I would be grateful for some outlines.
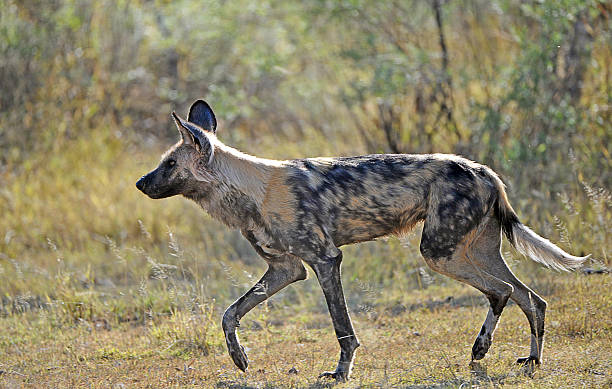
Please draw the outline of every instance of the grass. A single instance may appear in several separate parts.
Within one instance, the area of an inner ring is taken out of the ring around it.
[[[266,267],[241,236],[212,221],[192,203],[176,198],[159,201],[147,200],[132,187],[137,178],[155,164],[161,149],[140,145],[138,153],[108,131],[93,132],[90,137],[58,144],[56,153],[38,156],[2,171],[0,194],[0,278],[0,387],[146,387],[195,386],[225,388],[278,387],[326,388],[330,383],[316,378],[321,371],[334,369],[339,352],[322,294],[314,278],[290,286],[244,317],[239,333],[252,362],[246,374],[235,368],[226,352],[220,322],[223,309],[255,283]],[[528,321],[514,304],[506,308],[492,348],[480,366],[469,366],[470,348],[486,314],[485,298],[472,289],[429,271],[419,257],[419,229],[401,240],[395,239],[344,247],[343,277],[349,305],[362,346],[357,352],[353,380],[338,387],[459,387],[463,386],[584,387],[611,385],[611,275],[596,271],[610,269],[611,198],[609,191],[588,186],[576,171],[568,179],[568,194],[558,197],[558,205],[564,209],[547,225],[532,226],[575,254],[593,253],[594,259],[587,264],[595,274],[549,272],[530,261],[516,258],[513,251],[504,246],[504,254],[514,272],[550,302],[544,364],[531,378],[512,362],[529,351]],[[511,198],[530,199],[511,193]]]
[[[222,344],[223,336],[218,324],[220,306],[207,312],[179,313],[144,323],[123,323],[111,326],[103,322],[81,320],[66,324],[53,320],[49,311],[32,312],[2,318],[0,385],[7,387],[123,387],[145,387],[196,386],[225,388],[286,387],[318,388],[327,386],[329,382],[316,379],[318,374],[335,366],[338,350],[329,319],[324,312],[298,310],[290,306],[260,306],[243,319],[240,335],[250,357],[250,369],[244,374],[234,367]],[[525,317],[516,305],[510,305],[504,313],[488,356],[477,366],[469,366],[469,355],[472,343],[486,312],[485,300],[469,288],[455,283],[414,291],[410,297],[415,303],[397,308],[399,302],[375,305],[372,312],[352,312],[362,347],[358,350],[353,379],[340,387],[466,387],[520,386],[525,387],[603,387],[612,384],[612,338],[610,314],[612,284],[609,275],[549,274],[539,281],[554,291],[546,296],[549,302],[548,325],[544,363],[531,377],[513,363],[515,359],[528,353],[528,326]]]

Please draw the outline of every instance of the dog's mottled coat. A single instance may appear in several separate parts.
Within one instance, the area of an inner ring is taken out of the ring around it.
[[[348,314],[340,278],[341,246],[407,232],[418,222],[424,222],[420,251],[431,269],[473,286],[485,294],[490,302],[489,312],[472,349],[472,360],[481,360],[489,349],[497,322],[509,298],[513,299],[525,313],[530,323],[532,338],[530,355],[518,362],[540,363],[542,353],[546,302],[517,279],[506,265],[500,253],[501,230],[520,252],[550,267],[565,270],[577,268],[587,258],[572,256],[521,224],[507,199],[504,186],[498,176],[487,167],[454,155],[374,155],[334,158],[312,158],[284,161],[262,159],[247,155],[223,144],[216,137],[216,118],[206,102],[199,100],[192,105],[187,121],[172,113],[182,139],[164,155],[158,167],[137,181],[137,187],[153,199],[180,194],[198,203],[213,217],[233,228],[237,227],[270,267],[256,285],[227,309],[223,318],[223,327],[230,356],[240,369],[246,370],[249,362],[235,332],[240,319],[255,306],[290,283],[307,278],[304,262],[313,269],[323,290],[341,349],[340,360],[335,371],[322,374],[341,380],[347,379],[350,373],[355,350],[359,345]]]

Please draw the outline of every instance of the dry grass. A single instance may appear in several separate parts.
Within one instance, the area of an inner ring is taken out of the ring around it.
[[[324,312],[300,311],[280,305],[274,308],[264,305],[245,317],[239,333],[250,356],[250,367],[246,374],[234,367],[222,344],[223,337],[218,324],[220,313],[211,311],[174,315],[142,324],[128,323],[112,326],[105,322],[77,321],[71,324],[52,324],[47,311],[1,318],[0,352],[2,356],[0,382],[1,387],[184,387],[193,386],[227,388],[289,387],[311,388],[326,387],[330,382],[317,380],[318,373],[335,367],[338,349],[328,317]],[[500,386],[543,387],[601,387],[612,385],[611,279],[609,275],[572,275],[548,274],[538,282],[554,292],[545,296],[549,302],[548,327],[544,364],[530,377],[519,367],[513,364],[515,359],[528,353],[528,323],[516,305],[507,307],[496,333],[496,339],[487,357],[477,366],[469,366],[469,355],[472,343],[486,311],[482,298],[469,288],[454,283],[415,291],[409,297],[414,304],[380,304],[368,312],[353,313],[356,328],[363,346],[358,350],[352,381],[339,387],[485,387]],[[294,367],[298,374],[288,373]]]

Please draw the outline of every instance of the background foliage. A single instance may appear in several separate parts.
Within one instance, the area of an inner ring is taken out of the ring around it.
[[[257,156],[277,158],[393,152],[453,152],[487,164],[500,173],[509,188],[509,196],[522,221],[579,256],[591,252],[595,259],[589,266],[602,269],[610,265],[612,105],[611,6],[600,0],[389,1],[351,0],[285,1],[102,0],[0,1],[0,314],[6,316],[45,307],[59,326],[76,321],[143,322],[167,315],[180,323],[182,310],[204,318],[219,310],[255,282],[264,265],[238,233],[224,229],[191,204],[178,198],[152,202],[135,191],[134,182],[155,165],[161,152],[178,138],[168,116],[173,109],[183,113],[194,99],[203,97],[212,104],[220,121],[219,137],[226,143]],[[412,291],[448,282],[421,266],[417,232],[401,242],[392,237],[387,244],[368,243],[346,249],[345,277],[352,311],[367,313],[372,305],[405,302]],[[271,300],[325,312],[325,307],[314,281],[306,281]],[[158,323],[151,337],[184,337],[208,343],[205,333],[167,332]],[[519,273],[536,283],[541,269],[523,261]],[[515,253],[505,249],[513,267]]]

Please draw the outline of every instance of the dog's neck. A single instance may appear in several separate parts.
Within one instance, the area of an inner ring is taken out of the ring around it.
[[[269,178],[274,169],[282,166],[284,162],[259,158],[241,152],[219,142],[215,146],[214,156],[209,167],[215,179],[209,185],[208,195],[195,200],[214,218],[221,221],[231,227],[248,230],[262,226],[261,210],[267,188]]]
[[[240,192],[249,196],[259,207],[263,202],[268,180],[274,168],[282,166],[282,161],[271,160],[255,157],[241,152],[219,142],[215,147],[215,156],[212,162],[212,170],[217,177],[219,181],[230,187],[234,188]]]

